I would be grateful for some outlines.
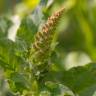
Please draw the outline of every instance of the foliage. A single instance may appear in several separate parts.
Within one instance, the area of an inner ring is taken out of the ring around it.
[[[0,96],[95,96],[96,94],[96,62],[95,64],[96,58],[96,42],[95,38],[96,34],[95,32],[96,30],[95,25],[96,21],[95,17],[96,13],[96,4],[95,0],[38,0],[26,0],[18,1],[12,0],[12,2],[8,3],[8,1],[4,1],[0,1]],[[12,5],[12,8],[9,6],[8,5]],[[55,10],[57,12],[54,14]]]

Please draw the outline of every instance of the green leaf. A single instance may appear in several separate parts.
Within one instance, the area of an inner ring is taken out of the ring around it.
[[[24,41],[28,44],[31,44],[32,43],[34,34],[37,32],[37,26],[33,23],[32,19],[28,18],[30,17],[25,17],[22,21],[20,28],[18,29],[17,38],[18,41],[18,37],[19,38]]]
[[[9,66],[10,65],[4,62],[5,61],[0,60],[0,67],[4,68],[5,69],[13,70],[13,68]]]
[[[63,79],[62,83],[65,85],[66,85],[73,90],[73,92],[80,94],[84,94],[84,91],[90,89],[90,87],[94,86],[95,84],[96,86],[96,75],[95,77],[96,73],[96,64],[94,63],[90,63],[92,64],[89,64],[83,67],[79,67],[73,68],[69,70],[64,72],[64,74],[63,72],[64,76],[62,76],[62,81]],[[83,95],[80,95],[80,96],[84,96]],[[85,96],[86,96],[88,95],[84,95]]]
[[[64,85],[71,89],[73,92],[73,93],[77,94],[81,96],[92,96],[93,92],[94,93],[96,86],[95,88],[96,84],[96,75],[95,77],[96,73],[96,65],[95,63],[91,63],[84,66],[79,67],[81,66],[79,66],[71,69],[67,71],[62,70],[60,71],[61,70],[56,70],[50,69],[50,72],[46,74],[44,78],[43,77],[44,82],[42,83],[46,82],[50,82],[48,81],[53,82],[55,82],[52,84],[50,85],[51,84],[47,84],[49,88],[51,85],[52,87],[52,85],[57,82],[60,82],[60,84]],[[86,94],[88,93],[92,95],[90,95]]]
[[[0,39],[6,37],[7,37],[8,28],[12,25],[11,19],[10,21],[7,17],[1,16],[0,19]]]
[[[8,67],[5,69],[9,68],[7,69],[18,70],[19,70],[19,67],[23,64],[25,64],[25,62],[23,58],[23,55],[22,50],[23,52],[25,51],[21,46],[22,51],[21,49],[21,51],[19,50],[21,52],[19,56],[17,53],[18,52],[17,49],[18,47],[16,46],[20,46],[16,43],[12,42],[12,41],[5,38],[5,39],[0,40],[0,54],[1,66],[4,67]],[[20,49],[20,47],[18,48]]]
[[[14,89],[13,90],[22,92],[24,89],[29,89],[30,87],[30,85],[25,75],[21,73],[19,73],[15,72],[11,74],[10,77],[11,85],[13,81],[13,85],[10,87],[15,86],[13,87]]]

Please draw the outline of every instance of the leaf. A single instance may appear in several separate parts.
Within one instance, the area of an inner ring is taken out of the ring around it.
[[[7,17],[1,16],[0,19],[0,39],[4,37],[7,37],[7,33],[8,29],[12,24],[11,19],[10,21]]]
[[[92,96],[96,96],[96,92],[95,94],[96,90],[96,84],[92,85],[92,86],[87,88],[81,92],[80,91],[80,96]],[[94,94],[95,95],[93,95],[93,94]]]
[[[92,96],[93,92],[94,92],[96,87],[95,88],[96,84],[96,75],[95,77],[96,73],[96,64],[94,63],[90,63],[90,64],[80,67],[79,66],[71,69],[67,71],[62,70],[60,71],[61,70],[56,70],[50,69],[50,72],[46,74],[44,78],[43,77],[44,82],[42,83],[46,82],[50,82],[48,81],[53,82],[54,82],[53,84],[57,82],[61,82],[59,83],[66,86],[69,88],[71,88],[69,89],[73,91],[72,92],[81,96],[88,96],[87,93],[85,92],[90,92],[88,93],[92,95],[88,95],[91,96]],[[47,85],[50,86],[50,84]]]
[[[37,26],[33,23],[32,19],[28,18],[30,17],[26,17],[22,20],[20,28],[18,30],[17,37],[17,41],[19,39],[26,42],[27,45],[28,43],[28,45],[32,43],[34,34],[37,32]]]
[[[10,77],[11,85],[13,81],[13,84],[15,84],[10,87],[15,86],[13,87],[14,89],[13,90],[17,91],[21,91],[22,93],[22,90],[27,89],[29,89],[30,85],[25,75],[21,73],[19,73],[15,72],[11,74]]]
[[[70,69],[70,70],[63,73],[64,74],[62,78],[63,82],[62,81],[63,84],[68,86],[70,88],[76,93],[80,94],[84,94],[84,92],[87,88],[87,90],[91,88],[90,87],[94,86],[95,84],[96,86],[96,75],[95,77],[96,73],[96,64],[94,63],[90,63],[92,64],[89,64],[83,67],[78,67]],[[84,96],[83,95],[80,95],[80,96]],[[84,95],[85,96],[86,96],[88,95]]]
[[[42,10],[42,6],[39,5],[33,12],[30,16],[30,20],[31,18],[33,22],[38,28],[41,23],[42,23],[43,15]]]
[[[52,82],[48,81],[50,82],[46,82],[46,85],[47,87],[50,91],[52,96],[59,96],[57,95],[64,96],[75,96],[73,92],[72,93],[72,89],[71,91],[68,87],[58,83]]]
[[[7,68],[13,70],[17,69],[15,70],[19,69],[19,66],[22,66],[20,65],[24,63],[23,56],[22,58],[16,54],[17,50],[16,52],[16,47],[17,47],[15,43],[10,40],[6,39],[2,39],[1,41],[0,39],[0,54],[1,66],[5,68],[6,67],[7,67],[6,70]],[[4,65],[3,66],[3,64],[4,64]]]
[[[0,60],[0,67],[4,68],[5,69],[13,70],[13,68],[9,66],[10,65],[4,62],[5,61]]]
[[[10,61],[9,59],[11,56],[13,57],[13,50],[14,49],[12,45],[14,45],[13,42],[10,41],[10,40],[7,39],[2,39],[0,40],[0,56],[2,57],[0,58],[2,62],[1,64],[4,63],[8,64],[8,66],[10,66],[11,68],[12,64],[10,64],[9,60]],[[12,59],[11,61],[12,62],[13,58]],[[11,65],[11,66],[10,65]]]

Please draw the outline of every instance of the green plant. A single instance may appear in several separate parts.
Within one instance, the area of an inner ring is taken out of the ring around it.
[[[50,17],[49,17],[47,22],[43,25],[41,32],[37,32],[37,34],[36,34],[34,42],[31,47],[29,51],[28,49],[28,56],[29,58],[27,59],[29,63],[31,63],[33,67],[33,70],[35,67],[35,72],[37,67],[37,72],[42,73],[40,72],[47,71],[48,71],[49,64],[47,63],[49,63],[49,59],[51,55],[52,52],[51,47],[52,49],[51,43],[52,45],[52,41],[54,37],[55,32],[54,32],[57,26],[56,25],[58,24],[59,20],[62,16],[64,9],[63,7],[62,9],[54,14]],[[38,69],[39,67],[39,71]]]
[[[32,60],[34,61],[31,63],[36,63],[37,65],[45,63],[46,61],[49,62],[47,61],[48,57],[50,57],[51,50],[51,46],[52,40],[54,37],[54,32],[57,26],[56,25],[58,24],[59,20],[62,16],[64,9],[63,7],[62,9],[54,14],[50,17],[49,17],[47,22],[46,22],[42,28],[41,32],[37,32],[37,34],[36,34],[34,43],[32,44],[32,48],[30,50],[29,60],[30,59],[29,61]]]
[[[96,22],[96,7],[94,6],[95,2],[94,0],[89,1],[87,0],[30,0],[12,0],[12,2],[8,2],[11,0],[0,1],[0,6],[1,4],[0,11],[0,96],[95,96],[96,92],[96,54],[96,42],[95,38],[96,34],[96,30],[95,26]],[[8,5],[4,9],[5,4]],[[65,7],[61,8],[61,5]],[[12,4],[12,9],[10,8]],[[57,10],[55,14],[55,10]]]

